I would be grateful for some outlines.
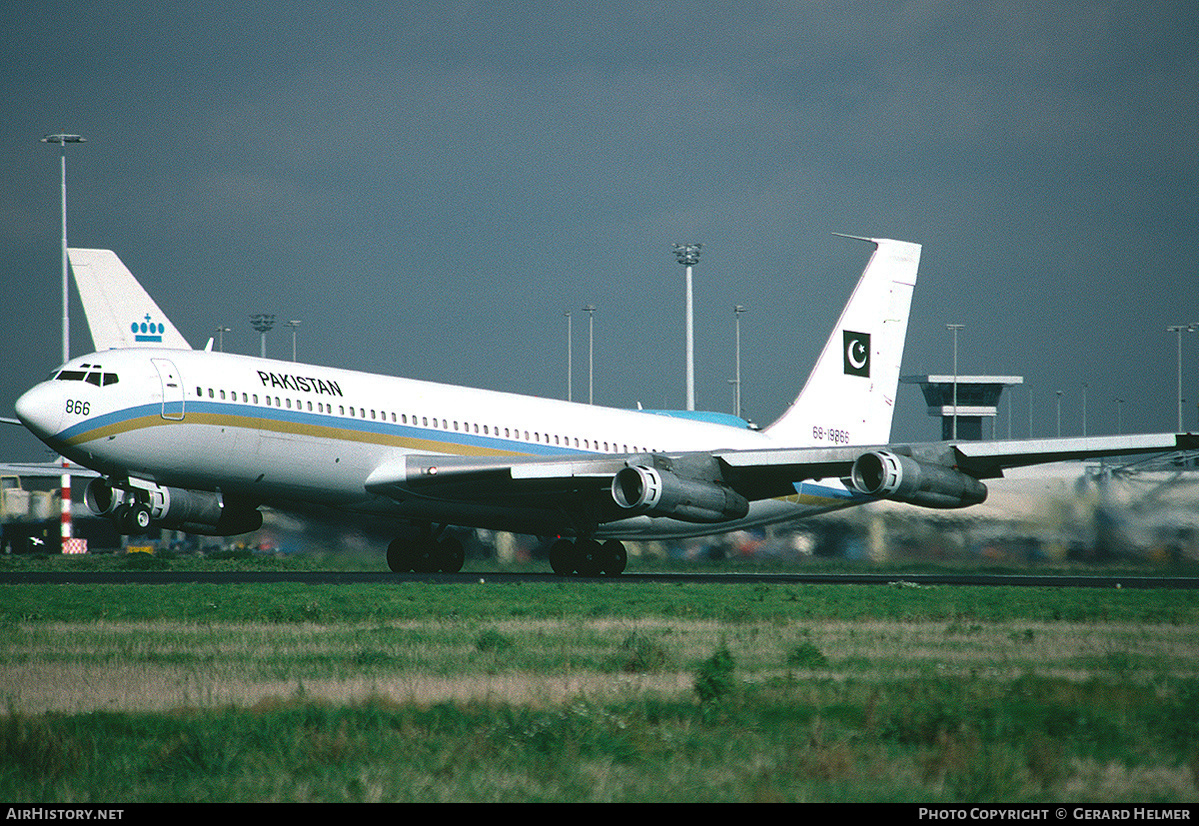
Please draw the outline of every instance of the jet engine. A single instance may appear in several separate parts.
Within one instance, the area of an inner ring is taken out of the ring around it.
[[[667,517],[695,523],[716,523],[745,517],[749,510],[748,500],[728,487],[705,480],[683,478],[667,470],[642,466],[627,466],[614,475],[611,489],[614,500],[621,508],[645,515]]]
[[[97,478],[88,483],[85,493],[85,503],[94,514],[111,516],[121,530],[143,531],[152,526],[177,530],[200,535],[228,536],[251,532],[262,526],[262,514],[254,507],[226,502],[221,492],[199,491],[132,481],[129,489],[115,487],[107,479]]]
[[[851,477],[853,486],[862,493],[930,508],[944,509],[959,508],[981,503],[986,499],[988,491],[985,485],[973,477],[952,468],[921,461],[886,450],[877,450],[860,455],[852,466]]]

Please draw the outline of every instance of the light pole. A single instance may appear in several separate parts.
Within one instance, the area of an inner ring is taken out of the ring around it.
[[[231,332],[231,328],[224,326],[219,326],[216,330],[218,333],[218,341],[219,351],[223,353],[223,336],[224,332]]]
[[[694,366],[693,313],[693,298],[692,267],[698,262],[702,246],[701,242],[690,244],[674,244],[674,253],[678,262],[685,267],[686,289],[686,383],[687,403],[686,410],[695,410]]]
[[[581,309],[589,314],[589,381],[588,385],[589,391],[589,405],[594,403],[593,393],[594,353],[593,325],[594,315],[596,307],[590,304]]]
[[[1177,400],[1178,432],[1182,431],[1183,408],[1182,387],[1182,332],[1187,331],[1195,332],[1196,328],[1195,324],[1187,325],[1173,325],[1166,328],[1166,332],[1173,332],[1177,334]]]
[[[568,401],[573,401],[573,327],[572,314],[570,310],[564,311],[564,315],[567,321],[567,379]]]
[[[292,329],[293,344],[292,351],[293,362],[297,362],[296,345],[296,339],[297,331],[301,323],[299,320],[290,320],[284,325]]]
[[[1028,434],[1029,439],[1031,439],[1033,435],[1033,399],[1030,385],[1026,385],[1028,389],[1028,417],[1029,421]]]
[[[68,143],[81,143],[87,140],[81,136],[70,134],[56,134],[43,137],[40,142],[60,145],[61,190],[61,276],[62,310],[62,362],[66,363],[70,359],[69,332],[69,298],[66,200],[65,148]],[[61,490],[60,501],[61,510],[60,514],[62,550],[68,552],[68,540],[73,540],[72,514],[71,477],[67,472],[60,476]],[[64,469],[68,467],[68,462],[64,456],[60,462]],[[71,548],[70,553],[77,549]]]
[[[1061,438],[1061,398],[1063,394],[1062,390],[1056,390],[1057,400],[1057,437]]]
[[[735,416],[741,417],[741,350],[740,327],[740,316],[747,310],[741,305],[735,305],[733,309],[735,320],[735,377],[734,381],[735,387]]]
[[[68,276],[68,257],[66,203],[65,148],[68,143],[81,143],[87,140],[81,136],[69,134],[55,134],[42,137],[41,142],[60,145],[61,157],[61,248],[62,276],[61,280],[62,296],[62,359],[64,363],[69,360],[69,299]]]
[[[266,333],[273,328],[275,321],[275,316],[272,314],[259,314],[250,315],[251,323],[254,329],[260,333],[260,356],[266,359]]]
[[[1082,433],[1083,437],[1087,437],[1087,391],[1088,387],[1087,383],[1083,383],[1082,388]]]
[[[952,439],[957,440],[958,404],[958,332],[965,327],[963,324],[947,324],[946,327],[952,332],[953,340],[953,407],[952,430]]]
[[[1116,398],[1112,401],[1117,404],[1118,422],[1118,434],[1122,434],[1122,414],[1124,399],[1120,398]]]

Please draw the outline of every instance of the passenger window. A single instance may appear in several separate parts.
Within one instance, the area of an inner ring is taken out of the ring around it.
[[[219,396],[221,400],[225,400],[225,392],[222,388],[219,393]]]
[[[208,390],[208,394],[209,398],[214,398],[215,396],[213,388],[209,388]]]

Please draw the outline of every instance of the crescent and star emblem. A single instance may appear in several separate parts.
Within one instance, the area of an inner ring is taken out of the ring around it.
[[[850,344],[847,350],[847,357],[854,368],[859,370],[866,366],[867,352],[860,339],[854,339]]]
[[[871,349],[869,333],[857,332],[843,329],[844,361],[844,374],[853,376],[870,377],[870,361]]]

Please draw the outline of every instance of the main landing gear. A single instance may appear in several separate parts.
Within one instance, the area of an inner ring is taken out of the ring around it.
[[[397,573],[411,572],[422,573],[455,573],[460,572],[464,562],[464,548],[462,542],[455,537],[449,536],[438,539],[430,533],[423,533],[415,538],[400,537],[390,542],[387,553],[388,568]]]
[[[558,539],[550,546],[549,555],[550,566],[556,574],[563,575],[577,574],[586,577],[609,576],[618,576],[624,571],[627,563],[627,553],[624,544],[612,538],[602,543],[594,539],[587,538],[573,542],[567,539]]]

